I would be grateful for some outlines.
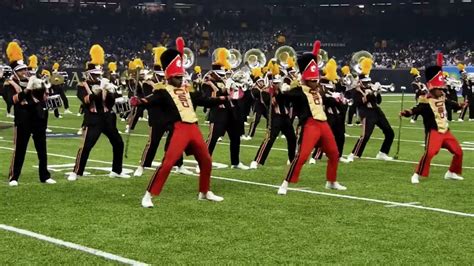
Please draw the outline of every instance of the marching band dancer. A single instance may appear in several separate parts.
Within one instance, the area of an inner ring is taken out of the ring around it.
[[[111,177],[128,178],[131,176],[122,173],[122,166],[124,147],[123,141],[117,129],[116,122],[116,114],[112,111],[117,95],[113,85],[101,79],[103,74],[104,54],[103,48],[100,45],[96,44],[91,47],[90,51],[91,61],[87,63],[86,73],[87,77],[85,81],[78,84],[78,95],[84,106],[84,123],[85,127],[83,135],[83,142],[77,153],[75,166],[73,171],[66,179],[73,182],[82,176],[90,153],[102,133],[108,137],[113,149],[113,157],[112,170],[109,175]]]
[[[464,64],[458,64],[458,68],[461,76],[462,86],[462,95],[464,98],[464,104],[458,119],[459,122],[463,122],[465,116],[468,109],[469,109],[469,121],[474,121],[474,97],[473,88],[474,84],[473,83],[468,77]]]
[[[325,76],[320,81],[323,91],[326,95],[327,99],[324,109],[327,117],[327,121],[335,138],[339,153],[339,161],[347,163],[348,161],[343,156],[343,149],[345,141],[345,116],[347,108],[346,103],[346,99],[344,98],[345,88],[340,82],[338,82],[339,77],[337,74],[337,64],[334,59],[330,59],[326,64],[325,69]],[[321,147],[317,143],[312,157],[310,160],[310,164],[314,164],[316,160],[321,159],[323,153]]]
[[[7,99],[13,103],[15,117],[14,121],[15,125],[14,132],[14,149],[10,167],[9,178],[9,186],[18,186],[18,180],[20,176],[25,157],[30,136],[32,136],[36,149],[39,162],[39,177],[41,182],[54,185],[56,181],[52,179],[47,167],[47,149],[46,138],[47,112],[45,109],[45,101],[47,94],[44,83],[35,76],[28,78],[29,75],[27,67],[23,61],[23,52],[20,46],[15,42],[10,42],[6,51],[13,73],[11,78],[6,81],[4,89],[7,94]]]
[[[264,139],[258,150],[254,160],[250,163],[250,169],[257,169],[258,165],[264,165],[272,147],[274,142],[281,132],[286,137],[288,154],[288,158],[290,162],[294,160],[296,149],[296,137],[290,116],[287,99],[285,95],[281,92],[280,87],[282,83],[279,66],[278,64],[273,64],[272,69],[272,87],[267,90],[261,90],[254,88],[252,93],[256,94],[255,99],[261,102],[265,108],[265,113],[267,113],[268,119],[267,131]],[[253,73],[253,77],[261,77],[262,73]]]
[[[298,182],[301,169],[310,155],[315,145],[320,142],[322,149],[328,157],[328,161],[326,173],[326,189],[346,190],[346,187],[342,186],[336,181],[339,156],[335,139],[327,122],[327,118],[324,109],[324,104],[325,98],[318,83],[319,77],[319,73],[317,59],[320,47],[320,41],[315,41],[312,53],[305,53],[297,58],[297,63],[302,74],[301,79],[301,85],[290,89],[286,94],[294,104],[294,107],[300,122],[301,130],[298,149],[295,157],[290,166],[285,179],[278,190],[278,194],[282,195],[286,195],[289,183],[294,183]]]
[[[414,79],[412,83],[412,88],[415,93],[415,102],[417,103],[424,100],[428,92],[426,85],[421,82],[421,78],[419,70],[415,68],[411,68],[410,73],[410,74],[414,76]],[[410,123],[416,123],[417,117],[418,119],[418,114],[415,114],[410,121]]]
[[[267,125],[268,123],[268,114],[269,113],[265,112],[266,108],[262,102],[254,97],[253,98],[253,120],[250,122],[249,129],[247,136],[243,136],[245,140],[250,140],[255,136],[256,130],[260,122],[262,115],[267,121]],[[265,78],[261,78],[262,82],[258,82],[260,83],[253,85],[259,88],[260,90],[265,89],[266,86],[269,86],[266,81]],[[270,64],[274,63],[270,60],[267,66],[261,69],[262,75],[266,76],[268,72],[268,68]],[[254,93],[250,95],[254,96]]]
[[[240,137],[244,131],[244,123],[241,117],[238,103],[238,99],[232,99],[222,104],[211,108],[210,109],[210,125],[209,134],[206,142],[210,153],[212,155],[219,137],[222,137],[227,131],[230,141],[230,146],[231,168],[235,169],[248,170],[249,167],[240,162]],[[212,70],[209,76],[209,80],[203,84],[202,88],[206,95],[213,97],[227,96],[231,96],[231,93],[225,84],[224,77],[226,74],[226,69],[230,69],[230,66],[227,60],[227,52],[225,48],[220,48],[216,61],[212,65]],[[199,171],[198,166],[195,170]]]
[[[168,132],[167,140],[166,142],[165,149],[166,151],[173,132],[173,125],[168,121],[168,117],[161,106],[145,106],[149,115],[148,125],[150,129],[149,138],[141,157],[140,164],[134,173],[134,176],[142,176],[145,167],[151,167],[153,160],[155,156],[161,140],[164,134]],[[157,90],[164,89],[166,86],[165,81],[165,77],[161,61],[161,55],[166,51],[166,47],[158,47],[154,49],[154,70],[152,79],[148,80],[143,83],[143,90],[153,92]],[[176,172],[183,174],[190,175],[193,173],[186,169],[183,164],[183,157],[181,156],[175,164]]]
[[[64,81],[60,83],[52,85],[52,90],[55,94],[60,95],[62,101],[64,106],[64,114],[72,114],[72,113],[69,109],[69,102],[65,93],[66,84],[67,80],[65,79],[61,79]],[[52,74],[53,76],[57,75],[60,75],[59,70],[60,66],[59,63],[55,62],[52,67]]]
[[[173,49],[167,49],[160,57],[167,82],[165,88],[155,90],[153,94],[145,99],[133,98],[131,102],[134,105],[157,105],[163,108],[163,112],[167,114],[170,123],[173,124],[173,133],[169,145],[162,162],[161,166],[157,168],[143,197],[141,203],[142,207],[153,207],[152,196],[158,196],[161,192],[166,181],[173,166],[182,155],[184,151],[195,156],[200,168],[198,200],[223,201],[222,197],[217,196],[209,190],[210,184],[210,176],[212,168],[212,160],[197,123],[198,119],[194,109],[194,105],[220,104],[227,100],[226,97],[215,98],[206,100],[201,92],[196,92],[190,93],[187,88],[182,86],[185,73],[183,65],[184,42],[181,37],[176,40],[177,50]]]
[[[354,96],[354,103],[359,110],[359,114],[362,120],[362,134],[356,143],[351,153],[347,158],[349,162],[353,162],[355,157],[361,158],[366,145],[370,138],[376,125],[382,130],[385,137],[380,150],[376,156],[377,159],[384,160],[393,160],[393,158],[388,156],[394,137],[394,132],[389,123],[385,115],[379,105],[382,101],[381,93],[371,82],[370,73],[373,63],[372,59],[364,58],[361,63],[362,74],[359,77],[359,83]]]
[[[411,178],[411,183],[418,184],[420,177],[428,177],[430,169],[430,164],[433,157],[438,153],[441,148],[447,149],[453,156],[449,170],[444,174],[444,179],[463,180],[462,173],[462,166],[463,152],[458,142],[449,129],[446,114],[446,107],[449,103],[455,109],[460,109],[459,105],[455,102],[446,99],[443,91],[446,87],[446,83],[442,71],[442,54],[438,54],[437,65],[426,67],[425,74],[427,82],[427,87],[429,91],[425,102],[421,102],[416,106],[410,110],[405,110],[400,113],[401,116],[409,117],[414,114],[418,114],[422,116],[425,129],[425,151],[417,167],[415,172]]]

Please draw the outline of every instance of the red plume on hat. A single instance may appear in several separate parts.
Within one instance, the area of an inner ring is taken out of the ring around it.
[[[298,60],[297,59],[300,70],[302,70],[302,80],[314,80],[319,79],[319,70],[317,62],[318,55],[320,50],[321,43],[318,39],[317,41],[315,41],[313,45],[313,49],[311,53],[307,53],[303,54]]]
[[[178,37],[176,40],[176,47],[179,52],[180,52],[181,56],[184,54],[184,49],[185,45],[184,40],[182,37]]]

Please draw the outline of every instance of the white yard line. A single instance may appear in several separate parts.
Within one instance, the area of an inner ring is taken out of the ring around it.
[[[110,260],[129,265],[148,265],[146,263],[126,258],[110,253],[96,249],[87,247],[81,245],[51,237],[11,226],[0,224],[0,229],[7,231],[13,232],[21,235],[28,236],[33,238],[51,243],[56,245],[61,246],[80,251],[87,253]]]
[[[415,205],[420,204],[420,202],[409,202],[407,203],[404,204]],[[401,206],[395,205],[387,205],[384,207],[399,207]]]
[[[406,207],[426,210],[443,213],[451,214],[461,216],[470,217],[474,217],[474,213],[467,213],[461,212],[438,208],[428,207],[417,205],[412,205],[409,203],[403,203],[391,201],[374,199],[341,194],[338,194],[323,192],[309,190],[307,189],[289,188],[290,191],[295,191],[305,193],[327,196],[348,199],[370,202],[379,203],[385,205],[395,205],[401,207]],[[216,179],[233,182],[275,188],[279,188],[279,186],[270,184],[256,182],[224,177],[214,176],[210,176],[214,179]],[[75,160],[75,157],[58,154],[47,153],[49,156],[53,156]],[[98,160],[89,159],[90,162],[95,162],[107,164],[110,164],[110,162]],[[12,148],[4,147],[0,147],[0,149],[12,150]],[[124,164],[124,166],[131,167],[138,167],[134,165]],[[37,153],[32,151],[26,151],[29,153]],[[198,176],[197,173],[193,175]]]

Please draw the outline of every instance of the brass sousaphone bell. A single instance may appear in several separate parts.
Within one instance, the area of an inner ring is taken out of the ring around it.
[[[187,69],[193,66],[195,60],[195,56],[191,49],[187,47],[184,48],[183,57],[183,66],[186,70]]]
[[[285,68],[288,68],[287,60],[291,57],[296,58],[296,51],[290,46],[281,46],[276,50],[274,58],[276,58],[279,65],[280,65]]]
[[[363,73],[362,72],[360,65],[361,61],[365,58],[369,58],[373,60],[374,60],[374,58],[372,54],[367,51],[363,50],[356,52],[352,55],[351,62],[351,68],[359,74]]]
[[[244,62],[252,69],[258,67],[264,67],[266,63],[266,58],[264,53],[259,49],[254,48],[249,50],[244,54]]]
[[[50,83],[53,85],[59,85],[64,84],[65,81],[64,76],[63,76],[59,74],[56,73],[52,74],[52,75],[50,79]]]

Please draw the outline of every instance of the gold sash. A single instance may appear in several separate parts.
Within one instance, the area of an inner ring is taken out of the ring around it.
[[[193,106],[189,92],[182,87],[181,88],[177,88],[167,84],[166,89],[170,95],[174,102],[180,115],[182,121],[188,123],[194,123],[199,122]]]
[[[434,114],[436,123],[438,127],[438,132],[443,133],[447,132],[448,128],[448,124],[446,116],[445,99],[445,97],[441,97],[437,99],[432,98],[428,98],[428,102]]]
[[[307,98],[312,116],[315,120],[323,121],[327,121],[327,117],[324,111],[321,95],[315,90],[313,90],[307,86],[303,85],[302,88],[303,92]]]

